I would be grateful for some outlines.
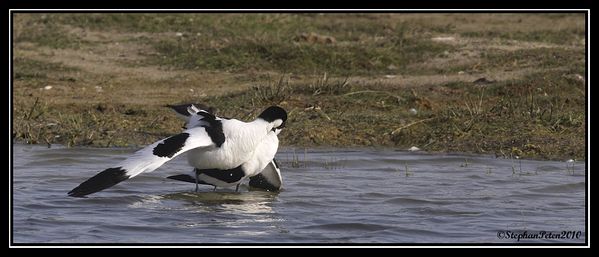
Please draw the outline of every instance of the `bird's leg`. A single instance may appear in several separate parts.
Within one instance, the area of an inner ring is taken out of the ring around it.
[[[195,184],[195,192],[198,192],[199,186],[198,187],[199,175],[197,169],[194,169],[196,177]]]
[[[237,184],[236,189],[235,191],[238,192],[239,186],[241,184]]]
[[[214,186],[213,192],[214,191],[216,191],[217,187],[218,186]]]

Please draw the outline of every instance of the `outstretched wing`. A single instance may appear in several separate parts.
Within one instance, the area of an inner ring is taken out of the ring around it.
[[[279,191],[282,186],[282,179],[279,166],[274,158],[264,169],[261,173],[250,178],[249,186],[255,188],[262,189],[268,191]]]
[[[184,131],[181,133],[159,141],[152,144],[136,152],[131,156],[114,167],[106,169],[87,180],[69,192],[68,196],[80,197],[97,192],[110,187],[144,172],[151,172],[178,155],[182,153],[195,148],[214,147],[215,144],[204,127],[196,127]]]

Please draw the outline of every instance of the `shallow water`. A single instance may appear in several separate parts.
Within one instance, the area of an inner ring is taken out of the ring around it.
[[[542,231],[560,234],[563,230],[576,232],[563,234],[566,238],[522,238],[519,243],[585,243],[585,164],[577,161],[571,168],[564,162],[497,159],[489,156],[471,155],[442,155],[388,150],[348,149],[307,150],[281,149],[277,156],[281,163],[285,189],[279,193],[252,191],[242,186],[238,193],[230,189],[220,189],[215,192],[208,186],[202,187],[201,192],[193,193],[194,185],[166,179],[167,176],[190,170],[185,158],[179,157],[151,173],[144,174],[86,198],[68,198],[67,192],[92,175],[127,157],[135,149],[62,148],[15,144],[13,148],[13,243],[20,243],[249,243],[253,244],[290,243],[517,243],[516,233],[536,234]],[[507,232],[514,232],[514,238],[498,238]]]

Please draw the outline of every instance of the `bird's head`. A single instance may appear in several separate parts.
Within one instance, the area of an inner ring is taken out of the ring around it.
[[[282,128],[284,128],[286,124],[287,117],[287,113],[283,108],[276,106],[271,106],[264,110],[258,117],[258,118],[263,120],[271,124],[272,124],[271,130],[278,134]]]

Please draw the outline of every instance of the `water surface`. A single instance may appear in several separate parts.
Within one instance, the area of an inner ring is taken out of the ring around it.
[[[185,158],[179,157],[151,173],[144,174],[86,198],[68,198],[67,192],[89,177],[127,157],[135,149],[63,148],[15,144],[13,148],[13,243],[20,243],[247,243],[254,244],[287,243],[517,243],[517,239],[498,238],[504,232],[523,233],[581,231],[577,239],[520,239],[526,243],[585,243],[585,163],[568,164],[564,162],[499,159],[489,156],[448,154],[442,155],[389,150],[305,149],[281,149],[277,156],[281,163],[285,189],[279,193],[251,191],[243,185],[238,193],[228,189],[213,190],[206,185],[197,193],[193,192],[194,185],[166,179],[167,176],[190,170]]]

